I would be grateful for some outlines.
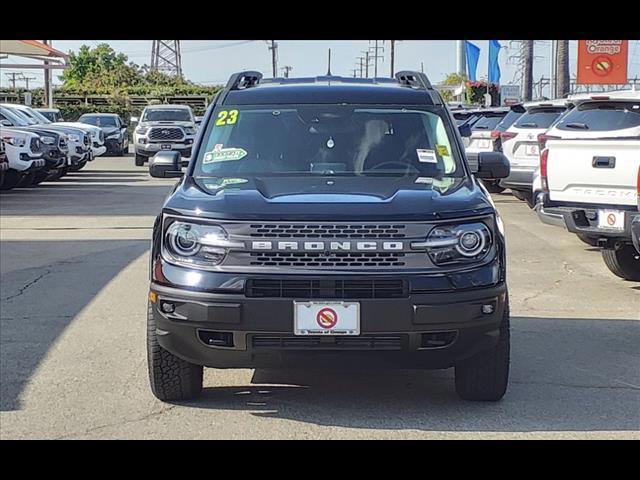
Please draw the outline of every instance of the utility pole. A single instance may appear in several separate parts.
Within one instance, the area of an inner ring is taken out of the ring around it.
[[[557,55],[557,51],[555,43],[555,40],[550,40],[550,69],[549,98],[552,99],[556,98],[555,83],[555,71],[557,59],[556,60]]]
[[[524,67],[523,78],[524,85],[523,92],[523,99],[526,101],[531,101],[533,93],[533,70],[534,48],[534,40],[525,40],[523,44]]]
[[[362,78],[363,78],[363,71],[364,65],[363,60],[366,58],[361,56],[360,57],[356,57],[359,62],[359,77]]]
[[[365,54],[364,60],[365,58],[365,77],[368,78],[369,78],[369,68],[370,60],[369,51],[367,50],[361,52]]]
[[[29,90],[29,84],[30,80],[36,80],[36,77],[30,77],[23,75],[25,74],[20,74],[20,76],[19,80],[21,80],[25,81],[26,85],[26,90]]]
[[[267,49],[271,50],[272,58],[272,69],[273,77],[274,79],[277,75],[277,52],[278,44],[274,41],[276,40],[270,40],[270,45]]]
[[[395,40],[390,40],[390,77],[393,78],[394,76],[394,70],[395,50]]]
[[[424,73],[424,64],[425,63],[421,62],[421,72]]]
[[[291,66],[285,66],[281,67],[281,69],[284,73],[284,77],[287,78],[289,78],[289,72],[294,68]]]
[[[464,76],[466,73],[466,54],[464,40],[456,40],[456,73],[461,76]]]
[[[5,73],[12,85],[12,89],[15,90],[16,76],[19,74],[16,72],[8,72],[10,73]]]
[[[49,108],[53,108],[53,96],[52,92],[51,71],[48,67],[49,66],[49,62],[45,60],[43,63],[44,67],[44,102]],[[44,45],[50,45],[50,40],[43,40]]]
[[[331,76],[331,50],[329,47],[328,52],[328,65],[327,76]]]
[[[357,77],[356,73],[357,75],[357,69],[352,69],[353,73],[353,78],[356,78]]]
[[[374,40],[374,45],[373,47],[369,46],[369,50],[373,50],[372,53],[373,53],[372,57],[374,60],[374,77],[378,77],[378,68],[377,70],[378,64],[378,60],[379,58],[384,59],[384,57],[380,55],[378,55],[378,51],[381,50],[384,52],[384,47],[378,45],[379,40]]]

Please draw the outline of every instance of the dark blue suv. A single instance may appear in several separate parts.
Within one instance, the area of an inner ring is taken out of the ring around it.
[[[188,165],[183,165],[179,152],[160,152],[149,162],[152,177],[180,177],[154,224],[148,315],[148,367],[153,394],[165,401],[191,398],[201,392],[203,367],[223,368],[388,367],[437,369],[455,367],[458,395],[471,400],[500,400],[506,391],[509,366],[509,316],[503,224],[488,193],[475,178],[503,178],[509,174],[508,160],[499,152],[481,152],[477,174],[473,177],[466,162],[461,136],[445,103],[422,72],[399,72],[395,78],[355,79],[332,76],[292,79],[263,79],[259,72],[235,73],[207,111]]]

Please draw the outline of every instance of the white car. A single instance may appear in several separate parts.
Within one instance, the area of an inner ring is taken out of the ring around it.
[[[545,148],[540,155],[540,175],[543,194],[536,209],[542,222],[565,226],[570,232],[575,233],[585,242],[601,247],[605,264],[616,275],[626,279],[640,281],[640,254],[632,245],[631,224],[638,221],[638,192],[640,182],[640,92],[628,91],[570,98],[576,106],[547,132]]]
[[[529,102],[522,105],[527,110],[506,131],[501,133],[502,150],[510,163],[510,175],[499,182],[502,187],[511,189],[512,193],[520,200],[526,200],[533,206],[533,183],[535,171],[539,166],[540,159],[539,136],[545,133],[548,129],[569,106],[567,99]]]
[[[142,166],[150,158],[160,151],[166,150],[179,152],[183,158],[191,157],[191,150],[198,130],[195,117],[189,105],[152,105],[145,107],[133,135],[136,166]],[[137,122],[138,118],[132,118],[131,123]]]
[[[0,189],[7,190],[19,185],[22,179],[31,172],[41,170],[45,165],[45,161],[42,157],[43,153],[40,137],[37,133],[21,130],[18,128],[3,126],[0,126],[0,139],[4,145],[4,149],[8,162],[8,170],[4,172],[5,176]]]

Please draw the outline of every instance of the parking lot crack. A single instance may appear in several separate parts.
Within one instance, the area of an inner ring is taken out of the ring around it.
[[[22,295],[26,292],[25,291],[35,284],[37,283],[43,278],[53,272],[50,270],[46,270],[46,271],[30,282],[25,285],[19,289],[18,293],[14,294],[4,298],[2,298],[2,301],[7,301]]]

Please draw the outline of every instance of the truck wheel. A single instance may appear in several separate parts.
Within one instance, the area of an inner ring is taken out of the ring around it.
[[[41,170],[35,172],[34,177],[32,184],[32,186],[38,185],[39,184],[48,179],[50,179],[51,174],[47,171],[43,171]]]
[[[21,178],[16,186],[19,188],[26,188],[32,186],[33,183],[35,179],[35,173],[36,172],[32,171],[25,175]]]
[[[3,183],[0,186],[0,190],[7,191],[5,190],[10,190],[16,187],[21,179],[22,174],[14,170],[9,170],[5,172]]]
[[[160,346],[158,342],[152,304],[148,302],[147,335],[148,368],[151,390],[156,397],[163,401],[174,401],[191,399],[199,394],[202,390],[203,372],[203,366],[192,364],[172,354]]]
[[[598,242],[598,237],[589,236],[584,234],[580,233],[576,234],[577,238],[584,243],[591,246],[597,246]]]
[[[462,399],[474,401],[499,401],[504,395],[507,389],[509,370],[510,340],[509,308],[507,303],[500,328],[500,338],[496,346],[488,350],[483,351],[455,366],[455,383],[456,391]]]
[[[497,181],[485,181],[484,184],[487,190],[491,193],[502,193],[505,189],[506,188],[500,186]]]
[[[82,160],[84,161],[79,162],[77,166],[77,170],[75,171],[78,171],[82,169],[86,166],[87,162],[86,160]]]
[[[143,156],[136,154],[135,155],[135,165],[138,166],[143,166],[146,160],[147,159]]]
[[[610,271],[617,276],[626,280],[640,281],[640,255],[631,244],[622,247],[616,250],[612,249],[602,249],[602,255],[603,261]]]

